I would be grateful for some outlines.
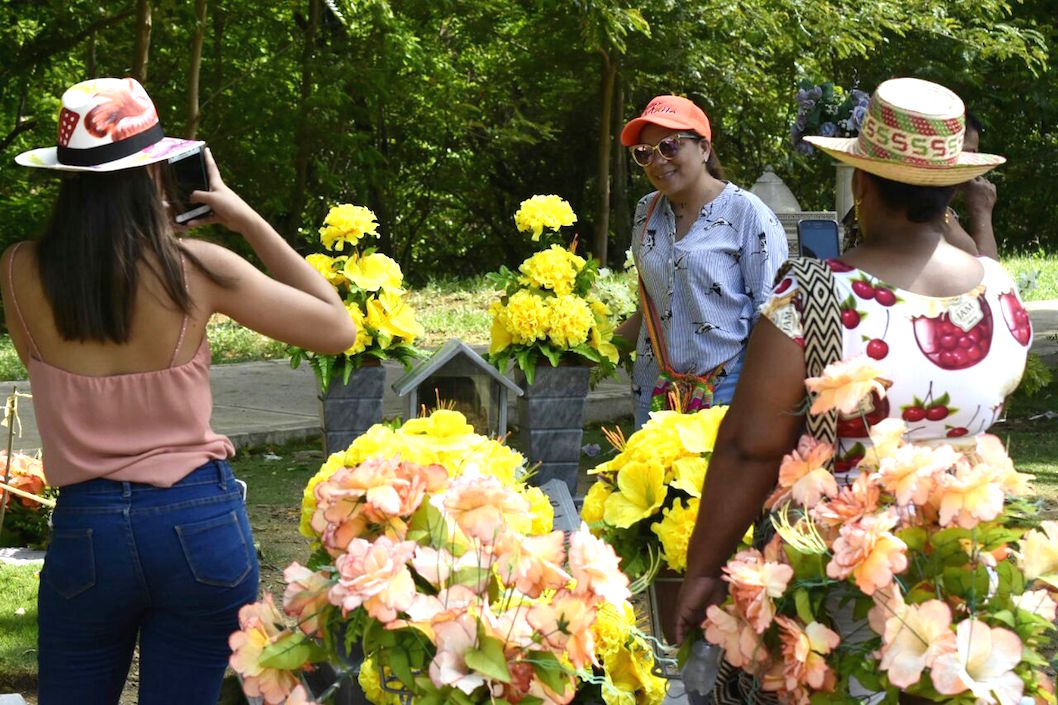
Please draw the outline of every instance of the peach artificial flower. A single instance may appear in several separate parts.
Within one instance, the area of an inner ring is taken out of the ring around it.
[[[1019,542],[1019,566],[1023,570],[1026,582],[1046,576],[1054,576],[1058,571],[1058,522],[1051,520],[1041,522],[1039,529],[1035,529],[1026,533]]]
[[[997,470],[1002,484],[1004,493],[1013,496],[1025,496],[1032,492],[1030,482],[1034,479],[1033,475],[1017,472],[1001,440],[992,434],[978,434],[976,438],[976,447],[975,456],[981,462],[991,466]]]
[[[835,498],[812,507],[809,513],[814,521],[825,526],[836,527],[857,521],[878,509],[881,491],[868,474],[859,474],[851,485],[842,486]]]
[[[346,552],[335,561],[339,576],[337,583],[329,591],[329,601],[342,609],[343,615],[363,605],[370,616],[384,623],[394,621],[398,612],[406,610],[411,604],[416,592],[415,584],[407,564],[413,555],[416,545],[413,541],[397,542],[386,536],[380,536],[372,543],[360,538],[351,540]]]
[[[298,684],[293,690],[286,701],[285,705],[319,705],[315,700],[311,699],[308,692],[302,684]]]
[[[1058,606],[1052,597],[1049,591],[1041,589],[1026,591],[1020,595],[1010,597],[1017,609],[1042,617],[1049,622],[1055,622]]]
[[[444,495],[439,495],[432,500],[438,508],[446,512],[465,534],[487,544],[493,543],[507,525],[516,523],[520,518],[528,513],[529,505],[525,498],[515,490],[505,486],[495,477],[467,473],[453,481]]]
[[[890,682],[901,688],[907,688],[919,681],[923,670],[930,667],[939,655],[955,650],[955,634],[950,630],[952,614],[947,604],[939,600],[930,600],[920,604],[904,606],[899,615],[893,615],[885,621],[879,669],[886,671]]]
[[[265,667],[260,664],[264,649],[289,637],[294,633],[282,628],[283,618],[277,609],[270,594],[266,592],[263,600],[243,606],[239,611],[239,631],[233,632],[229,638],[229,646],[232,651],[228,665],[242,677],[242,687],[245,694],[263,698],[266,705],[281,705],[298,683],[297,676],[291,671]]]
[[[565,536],[563,531],[557,530],[539,537],[524,537],[510,533],[501,537],[496,546],[497,557],[496,562],[500,580],[506,586],[514,586],[523,594],[531,598],[539,597],[545,590],[565,587],[573,577],[561,567],[565,557]]]
[[[464,613],[451,620],[437,624],[435,628],[436,654],[429,666],[429,677],[436,687],[454,686],[468,695],[485,683],[485,678],[467,665],[465,658],[466,653],[477,645],[478,623],[471,615]]]
[[[977,619],[969,618],[959,623],[956,629],[956,648],[937,657],[931,668],[931,678],[935,689],[942,695],[958,695],[969,690],[981,705],[1019,705],[1025,684],[1013,670],[1022,658],[1022,643],[1014,632],[1000,627],[991,627]]]
[[[921,505],[926,503],[938,480],[939,476],[957,462],[962,456],[949,445],[942,445],[935,448],[929,446],[913,444],[906,444],[894,449],[880,460],[878,467],[878,481],[884,489],[893,495],[899,505],[906,506],[910,504]]]
[[[805,387],[814,395],[809,414],[823,414],[835,409],[846,415],[856,412],[864,398],[875,392],[881,398],[885,396],[887,386],[879,379],[882,371],[870,357],[862,355],[845,361],[839,360],[827,366],[820,377],[813,377],[805,379]]]
[[[447,584],[456,559],[449,551],[443,548],[439,549],[422,545],[416,545],[414,553],[410,561],[413,568],[417,574],[435,588],[442,588]]]
[[[322,611],[329,603],[328,592],[333,583],[327,573],[313,571],[293,561],[284,571],[283,576],[286,586],[283,597],[283,610],[288,615],[297,618],[299,628],[308,636],[317,636],[319,632],[319,621]]]
[[[571,534],[569,538],[568,569],[576,583],[573,592],[578,595],[592,593],[615,605],[620,605],[631,596],[628,577],[620,570],[620,561],[611,545],[592,535],[586,523],[582,522],[579,530]]]
[[[901,418],[887,417],[870,427],[868,432],[871,442],[871,446],[864,459],[860,464],[861,468],[877,468],[882,458],[889,456],[904,444],[907,433],[907,426]]]
[[[531,607],[526,617],[527,621],[537,632],[545,645],[560,657],[565,655],[577,670],[583,668],[588,664],[599,665],[596,659],[593,634],[591,626],[595,618],[595,607],[585,600],[584,596],[574,594],[566,590],[560,590],[555,594],[550,603],[538,603]]]
[[[907,607],[897,582],[893,581],[890,585],[875,591],[872,598],[874,604],[869,610],[867,616],[869,626],[877,635],[884,635],[887,621],[891,618],[902,616]]]
[[[791,566],[783,564],[764,561],[760,553],[753,548],[737,553],[724,568],[725,578],[730,584],[729,590],[735,605],[758,634],[763,633],[771,623],[775,615],[775,609],[772,600],[783,595],[794,572]]]
[[[725,660],[733,666],[752,671],[759,670],[754,667],[766,662],[769,656],[758,634],[740,615],[736,606],[730,604],[723,607],[712,605],[707,609],[706,618],[701,625],[706,640],[723,648]]]
[[[827,664],[825,657],[839,645],[840,639],[838,634],[818,622],[812,622],[803,628],[799,623],[787,617],[780,615],[775,618],[780,628],[779,636],[783,660],[784,690],[792,696],[792,700],[799,705],[808,705],[810,694],[809,688],[813,691],[833,692],[836,684],[836,674]]]
[[[427,636],[431,641],[435,641],[435,626],[443,622],[452,621],[468,611],[471,606],[483,601],[477,592],[464,585],[455,585],[441,591],[436,595],[428,595],[418,592],[414,596],[408,608],[404,611],[407,615],[407,619],[397,619],[387,624],[387,629],[395,630],[410,627],[418,630]]]
[[[999,472],[992,466],[982,463],[971,466],[966,460],[957,463],[954,474],[946,474],[941,477],[936,493],[939,512],[938,520],[941,526],[948,526],[953,523],[964,529],[974,528],[979,522],[993,520],[1002,513],[1004,498],[1003,486]]]
[[[778,487],[771,497],[765,503],[765,508],[772,508],[791,498],[803,507],[813,507],[824,497],[834,497],[838,492],[836,480],[826,465],[833,455],[834,450],[831,444],[818,441],[813,437],[807,434],[800,437],[797,447],[792,452],[784,456],[779,470]]]
[[[834,554],[827,566],[827,575],[832,578],[842,580],[852,576],[858,587],[867,595],[871,595],[877,590],[891,584],[895,575],[900,573],[907,568],[906,544],[890,532],[897,522],[896,514],[887,511],[880,514],[866,516],[855,522],[842,526],[832,548]]]

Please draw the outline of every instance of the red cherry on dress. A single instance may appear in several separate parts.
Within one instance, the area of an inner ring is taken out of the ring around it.
[[[946,406],[940,404],[929,407],[925,412],[925,417],[931,421],[938,421],[948,417],[949,411]]]
[[[856,280],[852,282],[851,288],[860,298],[869,300],[875,296],[875,289],[869,282],[862,280]]]
[[[791,277],[785,277],[774,290],[772,294],[780,294],[784,292],[792,285],[793,281]]]
[[[968,433],[968,429],[961,427],[953,427],[946,433],[947,437],[959,437],[964,436]]]
[[[856,309],[844,309],[841,314],[841,319],[844,326],[849,329],[855,328],[860,323],[860,315]]]
[[[919,406],[910,406],[903,410],[902,417],[905,421],[912,422],[918,422],[922,420],[926,417],[926,410]]]
[[[896,297],[893,291],[883,288],[877,288],[874,293],[874,299],[883,306],[890,307],[896,303]]]
[[[868,344],[866,348],[866,352],[868,356],[876,360],[882,360],[888,355],[889,347],[882,339],[873,339]]]

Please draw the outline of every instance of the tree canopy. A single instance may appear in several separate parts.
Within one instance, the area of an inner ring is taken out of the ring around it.
[[[953,88],[986,125],[981,148],[1007,155],[1011,162],[997,173],[996,231],[1005,248],[1033,249],[1058,243],[1058,220],[1049,211],[1058,194],[1052,174],[1058,167],[1058,75],[1048,62],[1058,34],[1050,0],[810,0],[300,0],[284,3],[255,0],[132,0],[125,2],[3,0],[0,12],[0,137],[2,141],[0,245],[33,236],[47,218],[58,177],[16,168],[12,158],[22,150],[54,143],[61,92],[80,79],[108,75],[142,76],[169,133],[207,139],[227,180],[298,248],[314,250],[316,229],[330,204],[351,202],[372,207],[381,222],[381,248],[398,260],[413,283],[435,276],[482,273],[522,259],[528,246],[514,230],[513,215],[520,201],[536,193],[558,193],[574,205],[582,245],[619,263],[629,242],[632,204],[651,187],[617,142],[620,127],[656,94],[671,92],[692,97],[711,117],[716,148],[734,182],[749,186],[771,164],[808,209],[832,208],[834,169],[826,157],[795,154],[789,139],[798,83],[805,79],[870,89],[895,74],[925,77]]]

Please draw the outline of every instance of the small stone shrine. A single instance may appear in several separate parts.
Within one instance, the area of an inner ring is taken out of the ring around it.
[[[452,338],[428,358],[418,363],[392,385],[393,392],[406,401],[406,418],[416,418],[421,404],[431,410],[439,405],[460,411],[480,434],[493,437],[504,435],[507,431],[508,392],[521,397],[522,390],[461,340]]]

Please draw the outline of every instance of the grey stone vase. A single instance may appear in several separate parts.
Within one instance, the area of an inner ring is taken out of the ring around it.
[[[577,365],[553,367],[545,364],[536,367],[533,384],[528,384],[520,369],[515,369],[515,381],[525,392],[517,401],[520,438],[531,466],[540,463],[531,481],[533,485],[542,485],[555,477],[565,482],[572,496],[576,496],[579,476],[579,463],[590,372],[590,366]]]
[[[321,398],[321,413],[323,430],[324,452],[329,454],[346,449],[353,440],[382,419],[384,386],[386,377],[385,367],[380,365],[361,367],[351,375],[348,384],[343,384],[342,374],[338,372],[326,392]]]

